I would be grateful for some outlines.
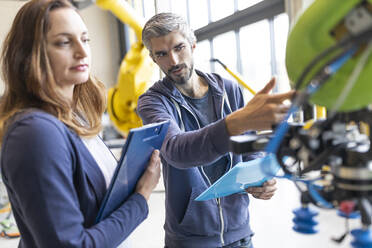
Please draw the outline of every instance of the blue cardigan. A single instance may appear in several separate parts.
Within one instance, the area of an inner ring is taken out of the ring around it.
[[[148,211],[147,203],[142,195],[135,193],[118,209],[107,218],[97,224],[94,224],[100,205],[106,191],[106,186],[104,178],[96,162],[79,137],[60,121],[51,115],[43,112],[34,111],[22,115],[9,126],[3,140],[1,155],[1,172],[21,235],[19,247],[101,247],[116,247],[147,217]]]

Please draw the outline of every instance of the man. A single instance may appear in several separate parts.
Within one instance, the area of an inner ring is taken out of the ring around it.
[[[274,78],[244,107],[243,97],[238,85],[215,74],[208,74],[194,69],[193,54],[196,44],[196,38],[182,17],[170,13],[161,13],[151,18],[143,28],[143,42],[150,52],[151,57],[167,76],[157,82],[139,99],[138,108],[139,114],[145,124],[167,120],[172,121],[161,150],[166,198],[165,248],[252,247],[251,240],[252,232],[249,225],[248,203],[249,199],[247,194],[235,194],[214,200],[200,202],[193,200],[234,165],[242,161],[242,157],[228,152],[229,136],[241,134],[247,131],[268,129],[283,118],[287,110],[282,101],[291,97],[293,92],[274,95],[268,94],[275,84]],[[252,187],[245,191],[260,199],[271,199],[276,189],[274,180],[270,180],[261,187]]]

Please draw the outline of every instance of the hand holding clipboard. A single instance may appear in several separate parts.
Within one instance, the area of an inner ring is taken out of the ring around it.
[[[159,154],[160,156],[160,154],[159,150],[154,150],[152,154],[149,162],[147,167],[137,183],[136,186],[135,192],[136,192],[142,195],[147,200],[148,200],[152,191],[158,183],[160,178],[160,163],[161,165]]]
[[[125,201],[134,191],[138,181],[146,169],[152,153],[155,149],[160,149],[168,129],[169,121],[164,121],[166,122],[154,123],[130,130],[122,151],[121,157],[103,201],[96,219],[96,223],[105,218],[122,205]]]

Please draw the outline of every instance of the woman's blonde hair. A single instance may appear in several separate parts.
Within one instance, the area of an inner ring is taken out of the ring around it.
[[[50,26],[50,12],[60,8],[70,8],[76,10],[68,0],[33,0],[26,3],[17,14],[10,31],[4,41],[2,55],[2,69],[5,85],[5,90],[0,102],[0,137],[3,137],[6,130],[6,123],[13,115],[23,110],[30,108],[35,108],[40,109],[55,116],[78,134],[78,135],[88,137],[97,134],[101,129],[101,117],[106,107],[105,92],[103,84],[90,77],[86,83],[80,84],[75,86],[73,94],[73,104],[69,103],[57,90],[57,85],[55,81],[48,56],[46,46],[46,36]],[[77,115],[83,117],[86,122],[83,123],[73,116]]]

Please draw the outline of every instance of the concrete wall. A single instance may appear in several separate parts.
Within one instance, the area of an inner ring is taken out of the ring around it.
[[[120,63],[118,38],[116,21],[112,14],[107,11],[102,10],[94,5],[92,5],[80,11],[80,12],[88,28],[90,35],[93,60],[92,58],[92,74],[101,80],[107,86],[111,86],[115,84]],[[13,20],[20,7],[25,3],[24,1],[8,0],[0,0],[0,49],[4,39],[11,26]],[[0,96],[3,91],[4,83],[0,78]]]
[[[103,10],[93,4],[87,8],[81,11],[82,16],[88,28],[91,40],[92,56],[92,73],[100,79],[107,86],[112,86],[116,83],[117,75],[121,60],[119,50],[119,43],[117,22],[114,16],[109,11]]]
[[[21,7],[23,3],[22,2],[14,1],[0,1],[0,24],[1,22],[0,29],[0,51],[2,51],[2,44],[5,37],[10,28],[15,15],[20,7]],[[0,96],[2,93],[4,88],[4,84],[1,76],[0,79]]]

